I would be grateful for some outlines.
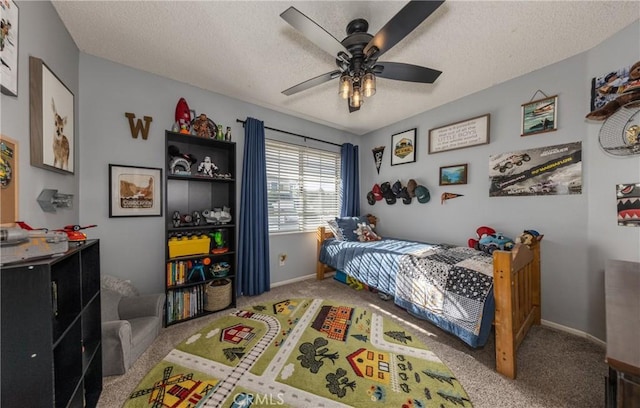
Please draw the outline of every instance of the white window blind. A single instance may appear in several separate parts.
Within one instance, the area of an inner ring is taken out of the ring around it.
[[[340,208],[340,153],[321,150],[266,139],[266,161],[269,233],[303,231],[312,231],[327,220],[338,215]]]

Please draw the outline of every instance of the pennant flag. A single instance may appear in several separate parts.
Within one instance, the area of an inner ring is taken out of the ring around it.
[[[385,148],[385,146],[380,146],[372,149],[374,160],[376,167],[378,175],[379,173],[382,162],[383,153]]]
[[[463,196],[462,194],[458,194],[445,192],[441,194],[441,204],[445,203],[443,202],[445,201],[454,198]]]

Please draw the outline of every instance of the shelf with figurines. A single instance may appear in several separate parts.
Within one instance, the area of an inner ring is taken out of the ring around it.
[[[169,163],[169,171],[168,178],[173,179],[186,179],[204,181],[219,181],[234,182],[235,180],[230,172],[221,172],[219,167],[212,161],[211,156],[206,156],[195,166],[198,161],[197,157],[190,153],[182,153],[179,147],[173,144],[168,146],[168,153],[170,158]]]

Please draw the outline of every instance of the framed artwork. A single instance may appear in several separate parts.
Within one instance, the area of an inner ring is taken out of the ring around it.
[[[18,214],[18,160],[19,156],[18,147],[18,142],[1,134],[0,136],[0,223],[4,226],[14,226],[15,221],[19,219]]]
[[[44,64],[42,60],[35,57],[30,57],[30,149],[31,165],[62,173],[74,173],[74,150],[75,146],[74,113],[74,95],[54,73]]]
[[[444,166],[440,167],[439,180],[439,186],[460,185],[467,184],[467,178],[468,164],[457,164],[459,165]]]
[[[18,47],[19,9],[13,0],[3,0],[0,3],[0,66],[1,92],[7,95],[14,96],[18,96]]]
[[[133,166],[109,164],[109,217],[129,217],[162,216],[162,169]]]
[[[640,183],[631,183],[627,184],[617,184],[616,187],[617,213],[617,218],[618,226],[625,226],[640,227],[640,202],[637,198],[640,194]]]
[[[410,163],[416,161],[416,152],[415,148],[416,140],[416,128],[414,128],[403,132],[392,135],[391,145],[392,145],[391,165],[396,165]]]
[[[464,148],[489,143],[490,113],[480,116],[429,130],[429,140],[428,152],[429,154]]]
[[[522,105],[521,114],[521,136],[525,136],[553,131],[557,130],[557,106],[558,98],[557,95],[526,103]]]

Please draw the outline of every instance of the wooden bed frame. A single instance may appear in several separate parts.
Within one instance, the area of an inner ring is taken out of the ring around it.
[[[508,378],[515,379],[517,370],[516,357],[516,351],[532,325],[539,325],[541,321],[540,251],[541,234],[529,247],[518,243],[512,251],[494,251],[493,256],[494,290],[495,306],[495,318],[494,322],[495,330],[496,366],[497,371]],[[330,231],[321,226],[317,231],[317,260],[319,258],[322,242],[334,236]],[[316,275],[318,280],[324,279],[326,273],[335,270],[317,261]]]

